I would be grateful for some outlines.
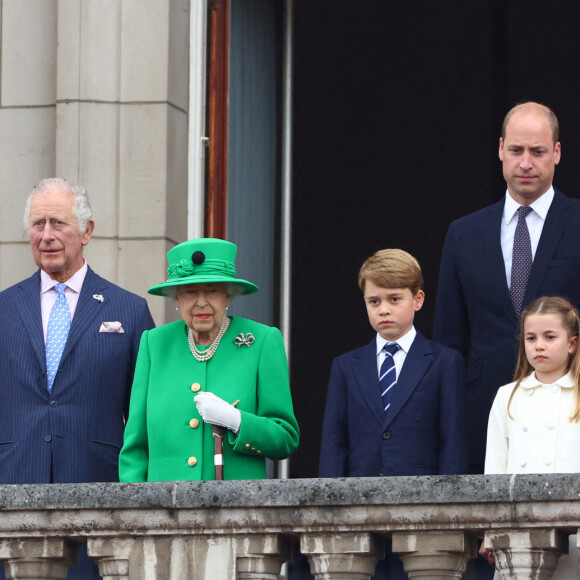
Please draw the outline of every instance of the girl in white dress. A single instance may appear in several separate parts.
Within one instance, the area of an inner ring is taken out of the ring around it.
[[[499,389],[491,409],[488,426],[485,468],[485,474],[516,473],[580,473],[580,396],[579,392],[580,374],[580,358],[577,354],[579,327],[579,318],[576,309],[565,299],[558,297],[540,297],[530,304],[521,314],[519,357],[513,382]],[[570,555],[561,557],[552,580],[577,580],[580,576],[580,564],[575,535],[570,537]],[[482,547],[480,553],[493,564],[493,554]]]

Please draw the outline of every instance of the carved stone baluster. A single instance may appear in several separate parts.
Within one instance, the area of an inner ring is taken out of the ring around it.
[[[282,564],[290,559],[291,549],[291,541],[286,537],[276,534],[270,535],[257,535],[248,537],[238,542],[238,554],[236,559],[238,580],[276,580],[279,576]]]
[[[384,558],[384,551],[385,539],[370,533],[329,533],[327,534],[302,534],[300,541],[300,547],[301,553],[307,556],[310,564],[311,573],[315,576],[316,580],[368,580],[374,573],[378,560]]]
[[[69,567],[77,563],[78,559],[78,544],[69,540],[60,538],[12,538],[0,540],[0,559],[4,566],[6,578],[10,580],[25,580],[29,579],[42,580],[59,580],[66,579]]]
[[[129,558],[134,542],[133,538],[121,537],[111,538],[89,538],[87,542],[87,554],[96,561],[103,580],[127,580],[129,576]]]
[[[419,578],[428,578],[432,580],[460,580],[465,571],[468,560],[477,556],[477,551],[474,540],[461,532],[406,532],[404,533],[394,533],[392,537],[392,546],[393,552],[397,553],[403,562],[404,568],[410,579]]]
[[[506,530],[490,531],[485,533],[484,542],[485,547],[493,550],[496,561],[496,565],[502,579],[525,580],[547,580],[551,578],[561,554],[567,552],[568,541],[564,534],[555,529],[532,529],[528,530]]]

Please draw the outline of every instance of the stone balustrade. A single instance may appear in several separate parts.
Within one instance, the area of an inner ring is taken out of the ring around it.
[[[580,528],[580,479],[574,475],[442,476],[416,477],[232,481],[226,482],[165,482],[142,484],[120,484],[108,483],[0,486],[0,557],[8,578],[65,579],[68,566],[75,562],[79,543],[86,543],[89,556],[96,560],[104,579],[274,580],[284,562],[301,552],[308,557],[312,574],[319,580],[367,580],[384,553],[385,539],[390,538],[410,578],[460,579],[469,559],[475,556],[478,537],[494,550],[502,577],[521,579],[549,578],[560,554],[568,549],[567,536]]]

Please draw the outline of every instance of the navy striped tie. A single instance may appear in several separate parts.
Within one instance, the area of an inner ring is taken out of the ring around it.
[[[396,343],[391,343],[384,346],[385,358],[380,369],[379,381],[381,386],[381,393],[383,401],[384,412],[387,413],[391,403],[392,393],[396,384],[396,375],[395,364],[393,356],[401,347]]]

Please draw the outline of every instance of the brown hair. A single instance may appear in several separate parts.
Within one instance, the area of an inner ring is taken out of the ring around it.
[[[552,132],[552,136],[554,145],[558,142],[559,136],[559,122],[554,112],[545,105],[531,101],[518,104],[508,111],[504,119],[502,126],[501,137],[505,141],[507,127],[513,115],[519,112],[530,112],[534,111],[543,114],[546,118]]]
[[[555,314],[561,317],[562,325],[568,334],[568,338],[578,337],[580,324],[578,312],[569,301],[561,297],[548,297],[544,296],[536,299],[522,312],[520,320],[520,331],[519,354],[514,377],[515,385],[510,396],[507,409],[510,418],[514,418],[509,411],[510,405],[517,389],[524,378],[531,374],[534,369],[527,359],[525,351],[525,338],[524,327],[526,319],[531,315],[538,314]],[[572,375],[574,382],[575,403],[573,412],[569,418],[570,422],[580,420],[580,395],[579,391],[580,377],[580,359],[577,355],[578,348],[570,356],[568,370]]]
[[[399,249],[384,249],[377,252],[366,260],[359,271],[358,282],[359,286],[364,294],[366,282],[368,280],[381,287],[386,288],[408,288],[414,295],[423,288],[423,279],[421,269],[417,260],[411,254]]]

